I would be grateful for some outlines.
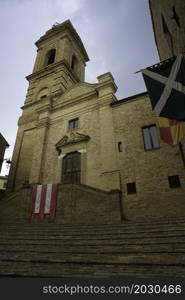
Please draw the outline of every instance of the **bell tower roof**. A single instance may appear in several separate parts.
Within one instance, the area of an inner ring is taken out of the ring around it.
[[[42,36],[36,41],[35,45],[39,48],[44,41],[54,37],[56,35],[63,33],[63,34],[68,33],[73,37],[80,49],[83,54],[85,62],[89,61],[89,58],[86,51],[84,46],[80,37],[73,26],[70,20],[67,20],[59,24],[57,23],[53,25],[51,29],[50,29]]]

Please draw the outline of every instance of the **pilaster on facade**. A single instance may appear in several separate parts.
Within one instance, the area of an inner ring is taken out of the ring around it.
[[[117,92],[117,87],[114,81],[114,79],[111,73],[109,72],[106,73],[101,75],[97,77],[98,81],[98,86],[97,88],[99,95],[100,98],[105,96],[109,94],[115,94],[116,90]]]

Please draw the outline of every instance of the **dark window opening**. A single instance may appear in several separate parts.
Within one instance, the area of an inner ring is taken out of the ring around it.
[[[168,176],[168,179],[170,188],[176,188],[181,187],[180,180],[178,175],[174,175],[172,176]]]
[[[118,150],[119,152],[123,152],[123,149],[122,142],[118,142]]]
[[[174,5],[172,9],[173,10],[173,14],[172,19],[174,19],[175,20],[178,27],[180,27],[180,23],[178,13],[177,15]]]
[[[72,70],[76,70],[77,63],[77,59],[75,55],[72,56],[71,66]]]
[[[40,99],[45,98],[48,96],[44,95],[40,97]]]
[[[56,51],[55,49],[52,49],[48,52],[47,57],[47,65],[54,63],[55,59]]]
[[[134,182],[130,183],[127,183],[127,194],[136,194],[136,183]]]
[[[143,127],[142,129],[144,144],[145,150],[151,150],[160,148],[159,135],[158,137],[157,129],[155,125],[151,125],[147,127]]]
[[[6,188],[7,186],[7,182],[4,182],[3,184],[3,188]]]
[[[70,120],[69,123],[69,129],[72,129],[79,128],[79,118],[75,118],[77,119]]]
[[[170,34],[169,30],[163,15],[161,14],[162,23],[163,29],[164,34]]]

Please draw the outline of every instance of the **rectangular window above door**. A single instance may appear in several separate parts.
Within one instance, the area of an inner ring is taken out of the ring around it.
[[[79,118],[74,118],[76,119],[69,120],[69,130],[70,130],[74,129],[79,128]]]

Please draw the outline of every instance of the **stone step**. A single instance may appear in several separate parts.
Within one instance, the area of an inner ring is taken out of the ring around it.
[[[140,226],[138,225],[144,226],[149,224],[154,225],[164,224],[162,225],[171,224],[181,224],[185,223],[185,217],[181,217],[183,218],[174,218],[168,219],[162,218],[164,219],[148,220],[139,220],[141,221],[133,220],[123,220],[122,222],[112,223],[107,224],[107,223],[98,224],[86,223],[67,223],[60,221],[62,222],[50,221],[50,220],[46,218],[41,222],[39,218],[31,220],[31,221],[27,218],[23,219],[17,218],[19,219],[12,219],[11,221],[7,221],[7,223],[4,219],[2,224],[0,222],[1,226],[11,226],[15,225],[18,226],[23,224],[28,225],[32,224],[31,225],[33,226],[38,224],[51,225],[58,225],[58,226],[62,225],[68,227],[76,226],[83,227],[104,227],[109,226],[118,227],[121,225],[129,225],[127,226],[133,225]]]
[[[40,230],[34,229],[36,230],[18,230],[12,231],[6,230],[0,231],[0,236],[8,236],[12,237],[17,236],[33,236],[37,235],[40,236],[44,235],[53,236],[53,235],[58,236],[69,236],[73,237],[80,236],[83,238],[87,237],[85,236],[91,237],[96,236],[97,238],[102,236],[103,235],[111,238],[113,236],[118,236],[116,237],[123,236],[123,237],[130,236],[135,236],[133,235],[140,236],[145,236],[150,235],[148,236],[163,235],[161,236],[168,235],[184,235],[185,233],[185,229],[181,228],[171,228],[163,230],[164,229],[154,229],[150,230],[150,229],[141,230],[135,229],[137,230],[114,230],[116,231],[110,230],[112,231],[104,230],[92,230],[86,231],[80,230],[74,231],[76,230],[55,230],[53,227],[53,230]]]
[[[70,228],[72,229],[55,227],[49,228],[40,227],[32,228],[33,227],[25,228],[16,228],[16,227],[9,229],[11,228],[3,228],[5,229],[0,228],[0,234],[18,234],[20,233],[31,234],[33,233],[42,234],[46,232],[49,234],[53,234],[53,232],[56,234],[62,233],[61,234],[87,235],[85,234],[94,235],[92,234],[102,235],[102,233],[111,234],[125,234],[146,233],[165,232],[163,233],[178,231],[184,231],[185,233],[185,226],[180,226],[175,225],[177,226],[172,226],[156,228],[145,227],[141,228],[127,228],[121,227],[121,226],[115,229],[111,228],[107,228],[106,230],[101,228],[87,229],[81,228],[83,229]]]
[[[12,248],[12,243],[8,244],[0,244],[0,252],[13,252],[11,251],[18,252],[40,252],[45,253],[43,252],[64,253],[144,253],[146,254],[151,252],[160,253],[171,253],[169,252],[178,253],[185,253],[185,243],[179,244],[140,244],[142,245],[135,244],[131,245],[123,244],[119,245],[115,244],[109,245],[78,245],[78,247],[75,245],[71,245],[55,244],[51,245],[50,243],[46,244],[39,244],[39,241],[37,244],[31,243],[33,244],[26,244],[14,243]]]
[[[92,239],[96,238],[99,239],[103,237],[112,239],[112,237],[117,238],[124,238],[141,237],[145,237],[152,236],[150,237],[171,236],[184,236],[185,234],[185,230],[174,230],[158,231],[160,230],[152,231],[144,231],[136,232],[138,231],[128,232],[104,232],[106,231],[98,232],[95,231],[91,232],[83,232],[77,231],[79,232],[61,231],[48,231],[46,230],[41,232],[39,231],[33,231],[29,232],[24,230],[25,231],[13,232],[15,233],[9,232],[4,232],[0,233],[1,236],[13,238],[11,237],[36,237],[34,236],[43,237],[41,236],[47,237],[45,236],[52,237],[62,237],[67,238],[65,237],[74,238],[80,238],[85,239],[87,238]]]
[[[185,218],[182,219],[162,222],[124,222],[123,224],[103,225],[71,225],[51,223],[35,223],[21,222],[0,226],[0,276],[8,276],[73,277],[108,277],[113,276],[130,277],[176,277],[185,277]]]
[[[33,239],[37,238],[38,239],[42,238],[55,239],[79,239],[79,238],[83,240],[90,239],[122,239],[144,238],[151,237],[149,238],[162,237],[185,237],[185,231],[181,230],[177,231],[173,230],[175,231],[168,231],[162,232],[158,231],[148,232],[139,232],[135,233],[135,232],[124,233],[116,232],[115,234],[111,233],[98,233],[94,232],[88,233],[79,233],[79,232],[75,234],[70,232],[54,232],[56,231],[50,232],[47,231],[43,232],[27,232],[23,231],[22,233],[18,232],[14,234],[9,232],[3,232],[1,235],[1,239],[25,239],[30,238],[28,239]]]
[[[121,264],[150,264],[159,265],[163,264],[168,265],[185,265],[185,253],[162,253],[158,254],[154,253],[140,254],[127,254],[129,253],[123,254],[118,253],[108,254],[105,253],[101,254],[94,254],[96,253],[89,254],[81,252],[80,254],[76,253],[72,253],[68,254],[62,253],[41,253],[25,252],[19,253],[21,252],[15,252],[10,252],[0,253],[0,265],[1,261],[22,262],[43,262],[74,263],[104,263],[110,264],[108,263]]]
[[[0,225],[0,229],[3,230],[7,229],[12,230],[13,230],[17,229],[22,230],[23,226],[26,230],[29,229],[36,229],[45,230],[49,229],[49,230],[54,228],[57,230],[76,230],[74,231],[83,230],[87,231],[98,230],[112,230],[143,229],[147,229],[145,228],[151,229],[164,228],[164,229],[176,227],[185,228],[185,219],[184,222],[180,222],[158,223],[149,223],[145,224],[145,223],[138,224],[134,222],[127,222],[116,224],[100,224],[92,225],[85,224],[87,225],[79,224],[66,224],[50,222],[36,222],[34,223],[30,222],[16,223],[6,224]]]
[[[20,221],[18,222],[14,221],[10,223],[10,222],[5,223],[1,224],[1,228],[6,227],[14,227],[19,228],[17,227],[22,227],[22,225],[30,227],[38,226],[39,225],[43,227],[50,227],[54,226],[69,228],[90,228],[88,229],[97,228],[104,228],[111,227],[109,228],[126,227],[137,227],[142,226],[140,227],[157,226],[157,227],[164,226],[169,226],[174,224],[180,225],[180,224],[185,226],[185,218],[183,217],[182,219],[174,218],[175,219],[163,220],[158,220],[152,221],[146,220],[138,222],[139,221],[125,221],[121,223],[113,224],[99,224],[95,225],[89,224],[75,224],[77,223],[71,224],[62,223],[48,222],[46,219],[44,222],[36,221],[31,222],[27,220]]]
[[[10,238],[1,238],[0,242],[1,246],[3,244],[11,244],[13,245],[17,243],[24,245],[25,244],[38,244],[36,243],[43,244],[49,244],[53,245],[57,244],[70,245],[110,245],[115,244],[119,245],[124,244],[136,244],[134,245],[143,244],[178,244],[185,243],[185,236],[181,236],[177,237],[176,236],[164,237],[149,237],[139,238],[131,237],[133,238],[116,239],[99,238],[91,239],[88,238],[84,239],[79,238],[73,239],[66,237],[57,237],[57,240],[55,237],[51,237],[43,236],[44,237],[38,239],[37,236],[36,236],[31,239],[29,238],[21,239],[23,238],[17,239],[19,238],[14,237],[14,239]]]
[[[94,278],[118,277],[151,278],[185,278],[185,268],[183,264],[183,266],[175,265],[172,267],[169,265],[153,265],[149,264],[147,265],[143,264],[139,265],[129,264],[114,264],[102,263],[98,264],[86,263],[59,263],[55,262],[51,263],[45,262],[21,262],[3,261],[0,265],[0,272],[1,276],[15,276],[48,277],[62,277],[89,278],[96,277]]]

